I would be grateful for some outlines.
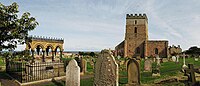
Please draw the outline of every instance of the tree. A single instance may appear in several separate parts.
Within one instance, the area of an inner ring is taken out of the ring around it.
[[[17,46],[17,44],[24,44],[26,39],[28,38],[28,32],[35,29],[37,25],[39,25],[35,18],[34,17],[30,17],[30,13],[28,12],[23,13],[20,19],[18,16],[18,4],[14,2],[14,3],[10,4],[12,5],[6,6],[0,3],[0,34],[0,51],[4,50],[2,49],[7,49],[12,50],[16,48]]]
[[[96,54],[94,52],[90,52],[89,56],[90,55],[92,57],[94,57]]]
[[[200,48],[196,47],[198,46],[195,46],[191,47],[187,50],[185,52],[186,54],[199,55],[200,53]]]

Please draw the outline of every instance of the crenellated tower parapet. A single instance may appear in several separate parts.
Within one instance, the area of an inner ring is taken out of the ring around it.
[[[64,43],[64,39],[62,38],[49,37],[39,36],[31,35],[27,37],[32,40],[45,41],[51,41]]]
[[[127,14],[126,17],[126,19],[147,19],[148,21],[146,14]]]

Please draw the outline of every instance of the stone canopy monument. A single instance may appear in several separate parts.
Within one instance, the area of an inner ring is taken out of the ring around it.
[[[54,38],[39,36],[29,36],[26,40],[26,46],[25,50],[27,51],[31,51],[32,59],[33,62],[42,62],[40,61],[45,62],[47,62],[47,58],[49,58],[50,57],[52,61],[52,62],[58,59],[55,58],[58,57],[62,58],[62,54],[64,50],[63,48],[64,40],[65,39],[59,38]],[[60,54],[59,55],[59,56],[56,55]],[[58,52],[59,49],[59,54]]]
[[[100,55],[99,55],[95,65],[95,71],[94,80],[94,84],[92,85],[97,86],[118,86],[118,65],[115,60],[114,56],[112,55],[111,51],[105,49],[101,51]]]

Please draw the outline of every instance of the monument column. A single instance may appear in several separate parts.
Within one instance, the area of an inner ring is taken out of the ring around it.
[[[31,50],[32,56],[32,61],[33,63],[35,58],[34,57],[34,50]]]
[[[60,58],[62,58],[62,52],[64,51],[60,51]]]
[[[42,57],[42,62],[45,62],[45,56],[44,58],[45,54],[45,52],[46,51],[42,50],[42,54],[43,52]]]
[[[52,62],[55,61],[54,58],[54,52],[56,51],[52,51]]]

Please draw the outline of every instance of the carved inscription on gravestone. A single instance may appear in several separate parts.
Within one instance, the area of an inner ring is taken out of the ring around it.
[[[102,50],[96,62],[95,67],[94,85],[95,86],[118,86],[118,66],[116,62],[114,57],[109,50]]]
[[[128,85],[132,86],[133,84],[133,86],[141,84],[140,83],[140,65],[138,61],[134,58],[135,59],[130,59],[128,62],[127,66],[128,70],[127,69],[128,73]]]
[[[144,71],[151,71],[152,69],[152,61],[150,59],[146,59],[144,63]]]

